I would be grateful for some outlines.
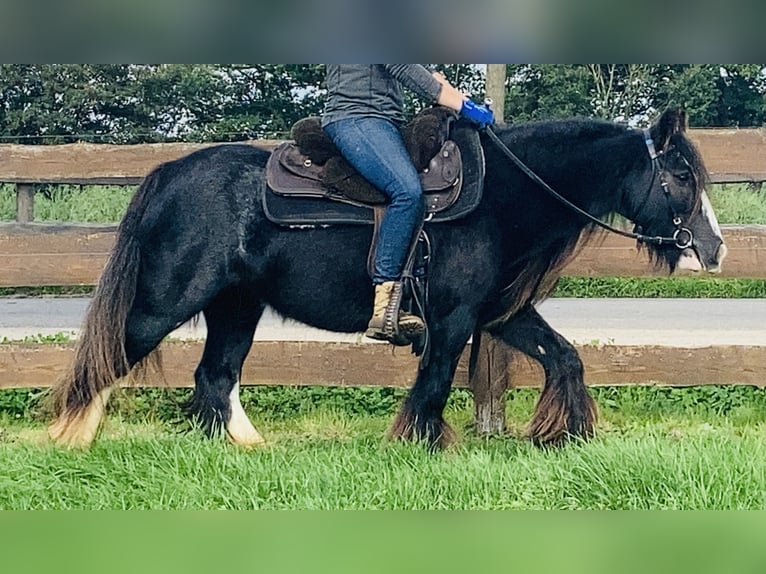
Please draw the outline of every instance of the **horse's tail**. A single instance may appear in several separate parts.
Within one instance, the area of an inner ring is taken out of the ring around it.
[[[149,174],[135,193],[117,230],[115,245],[103,271],[83,324],[71,368],[57,383],[53,389],[54,408],[58,416],[79,414],[105,389],[130,372],[131,368],[125,347],[127,318],[135,297],[141,258],[140,246],[137,236],[138,227],[145,212],[149,196],[159,187],[162,173],[161,167]]]

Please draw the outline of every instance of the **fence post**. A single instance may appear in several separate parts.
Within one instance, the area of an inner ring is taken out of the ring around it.
[[[496,120],[499,124],[504,122],[505,87],[506,77],[506,64],[486,64],[486,96],[494,101],[492,107]]]
[[[16,217],[16,221],[20,223],[29,223],[34,221],[34,204],[35,188],[34,184],[18,183],[16,186],[16,198],[17,202]]]
[[[481,436],[502,434],[506,431],[505,402],[505,392],[509,386],[510,368],[510,362],[512,358],[512,349],[501,341],[493,337],[488,333],[482,332],[479,337],[479,341],[474,340],[474,344],[479,345],[476,363],[469,374],[469,383],[474,396],[476,433]]]

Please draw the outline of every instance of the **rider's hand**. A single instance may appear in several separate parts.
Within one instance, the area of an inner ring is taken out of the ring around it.
[[[470,100],[465,100],[460,111],[461,116],[465,117],[477,124],[480,128],[484,128],[489,125],[494,124],[494,114],[491,109],[483,105],[477,104]]]

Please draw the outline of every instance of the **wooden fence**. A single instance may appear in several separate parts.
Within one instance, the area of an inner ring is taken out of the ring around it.
[[[103,184],[136,185],[154,166],[199,149],[203,145],[173,144],[126,146],[77,144],[60,146],[0,145],[0,182],[16,185],[17,222],[0,224],[0,287],[92,285],[96,282],[112,246],[115,229],[113,225],[50,224],[34,223],[34,198],[38,184]],[[653,346],[581,345],[577,347],[584,361],[588,384],[656,384],[679,385],[712,384],[765,384],[766,347],[718,346],[696,349]],[[270,341],[256,342],[243,371],[243,382],[249,384],[410,386],[417,368],[416,360],[406,351],[392,353],[387,345],[369,344]],[[491,432],[503,428],[503,392],[510,386],[537,386],[543,381],[538,366],[509,353],[500,342],[489,340],[481,351],[482,360],[471,382],[468,378],[465,355],[459,366],[455,384],[475,390],[478,431]],[[757,185],[766,180],[766,130],[705,130],[691,130],[691,137],[700,148],[714,183],[747,182]],[[73,345],[12,344],[0,345],[0,388],[48,386],[71,360]],[[655,272],[629,239],[610,235],[602,242],[583,251],[564,273],[570,276],[652,276]],[[723,277],[766,279],[766,226],[724,226],[729,252]],[[202,350],[201,342],[167,343],[164,350],[167,382],[170,386],[188,385]],[[268,148],[277,142],[256,142]]]

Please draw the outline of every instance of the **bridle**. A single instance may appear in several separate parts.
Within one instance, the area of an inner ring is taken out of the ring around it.
[[[687,227],[683,226],[683,220],[673,209],[668,185],[664,177],[664,172],[660,164],[660,158],[663,152],[657,152],[654,142],[648,130],[644,130],[644,137],[651,161],[652,175],[646,195],[646,202],[659,174],[660,183],[665,196],[675,229],[673,235],[668,237],[658,236],[651,236],[636,232],[629,232],[614,227],[590,214],[559,194],[519,159],[502,141],[494,131],[492,126],[487,126],[484,131],[488,136],[498,147],[517,167],[558,201],[595,224],[613,233],[642,242],[658,245],[672,244],[679,249],[687,249],[693,245],[694,239],[692,231]],[[635,229],[641,229],[638,225]]]

